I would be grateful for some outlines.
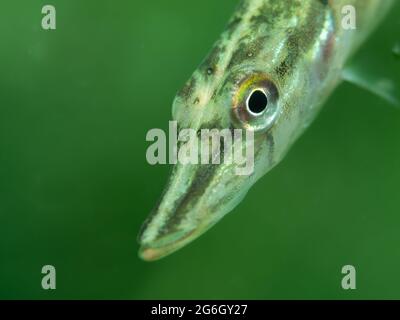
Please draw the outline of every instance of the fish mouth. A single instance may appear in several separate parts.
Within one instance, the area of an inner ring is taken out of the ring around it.
[[[146,261],[154,261],[162,258],[176,251],[194,240],[218,222],[224,215],[230,211],[242,200],[248,189],[248,177],[234,175],[234,168],[228,167],[222,164],[218,165],[178,165],[174,168],[169,181],[159,203],[144,224],[138,238],[140,246],[139,257]]]
[[[219,210],[218,206],[215,206],[210,198],[210,187],[218,178],[218,173],[219,165],[186,165],[176,164],[173,169],[168,183],[159,203],[153,210],[146,222],[145,222],[139,235],[139,242],[141,246],[139,252],[139,257],[146,261],[152,261],[160,259],[178,250],[199,236],[214,224]]]
[[[163,240],[141,245],[139,252],[139,257],[145,261],[155,261],[160,259],[178,250],[195,239],[201,234],[200,229],[193,229],[195,230],[179,233],[181,234],[173,234],[172,237],[176,239],[169,241],[167,239],[163,239]]]

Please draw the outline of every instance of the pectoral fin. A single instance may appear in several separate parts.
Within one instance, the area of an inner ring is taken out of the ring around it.
[[[343,70],[342,75],[343,80],[347,81],[380,97],[392,105],[400,108],[399,87],[394,81],[389,78],[371,75],[365,72],[361,71],[359,67],[351,66],[353,67],[348,67]]]

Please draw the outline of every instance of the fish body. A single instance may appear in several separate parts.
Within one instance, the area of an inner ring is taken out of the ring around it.
[[[155,260],[170,254],[198,237],[217,222],[240,202],[254,183],[281,161],[296,140],[315,118],[324,102],[342,80],[341,73],[347,61],[384,17],[394,0],[242,0],[221,36],[205,59],[177,95],[174,101],[172,111],[173,119],[178,122],[178,131],[188,127],[199,132],[203,129],[240,129],[253,132],[254,169],[251,175],[235,175],[235,163],[207,164],[175,164],[162,197],[145,223],[139,236],[141,246],[140,255],[144,260]],[[249,104],[255,92],[264,97],[266,108],[260,113],[251,112]],[[356,29],[344,28],[343,19],[355,9]],[[249,146],[246,140],[240,145],[244,149]],[[230,155],[221,149],[220,154]],[[182,142],[178,149],[186,145]]]

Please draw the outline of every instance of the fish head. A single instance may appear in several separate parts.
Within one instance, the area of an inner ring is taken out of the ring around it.
[[[157,260],[177,250],[193,240],[206,231],[240,203],[252,185],[278,162],[287,146],[286,142],[288,133],[279,126],[285,116],[280,101],[280,90],[277,82],[269,74],[254,67],[246,67],[228,74],[212,92],[209,83],[196,74],[176,97],[173,106],[173,117],[177,125],[177,143],[176,147],[177,163],[173,166],[168,183],[160,199],[142,228],[139,239],[141,245],[140,256],[145,260]],[[190,151],[195,150],[193,158]],[[209,156],[203,157],[205,152]]]
[[[280,67],[283,59],[276,59],[277,53],[270,48],[264,36],[249,39],[253,51],[249,51],[247,44],[239,43],[235,52],[224,41],[216,45],[210,54],[178,93],[173,103],[172,114],[177,124],[178,143],[176,149],[178,160],[174,165],[167,185],[159,201],[142,227],[139,237],[141,247],[139,255],[145,260],[156,260],[176,251],[202,234],[238,205],[254,183],[280,161],[298,134],[300,110],[304,99],[297,100],[302,94],[304,87],[303,81],[298,81],[298,74],[287,72],[283,82]],[[189,150],[200,150],[197,163],[186,161],[180,161],[181,156],[187,155]],[[212,145],[206,148],[210,156],[205,164],[200,159],[205,152],[200,146],[206,139]],[[202,132],[216,130],[216,136],[204,138]],[[297,85],[288,90],[288,78],[295,78]],[[246,160],[241,162],[236,156],[241,154]],[[279,43],[272,43],[273,47],[279,47]],[[219,158],[220,162],[213,162],[214,158]],[[219,144],[212,143],[213,137]]]

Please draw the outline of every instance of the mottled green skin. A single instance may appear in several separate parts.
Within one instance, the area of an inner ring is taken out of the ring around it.
[[[175,165],[168,183],[160,202],[154,209],[144,226],[139,238],[142,247],[139,255],[146,260],[155,260],[175,251],[199,236],[218,221],[241,201],[251,186],[282,159],[295,141],[314,119],[323,103],[341,80],[341,72],[347,60],[383,17],[393,1],[365,0],[243,0],[225,30],[209,54],[176,97],[173,107],[173,118],[178,121],[179,128],[192,128],[198,130],[205,128],[243,128],[253,131],[252,123],[237,121],[232,112],[238,102],[236,97],[242,83],[256,74],[260,74],[276,87],[277,118],[268,130],[255,131],[255,172],[250,176],[239,176],[234,173],[235,165]],[[341,12],[343,5],[354,5],[357,11],[357,30],[344,30],[341,23],[343,16]]]

